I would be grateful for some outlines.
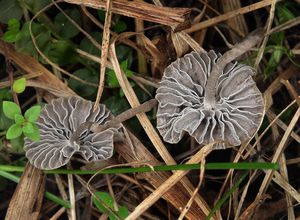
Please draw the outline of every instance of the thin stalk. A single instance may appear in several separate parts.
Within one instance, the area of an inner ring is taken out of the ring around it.
[[[197,170],[201,168],[201,164],[197,163],[195,164],[190,164],[168,165],[162,165],[150,167],[148,166],[134,167],[111,168],[104,170],[99,171],[95,170],[73,170],[63,169],[49,170],[45,170],[44,173],[49,174],[74,174],[83,175],[104,174],[111,174],[134,173],[148,172],[159,171],[163,171],[186,170]],[[205,170],[228,170],[230,169],[241,170],[269,169],[275,170],[279,169],[279,165],[276,163],[253,163],[244,162],[240,163],[205,163]],[[23,172],[24,167],[16,166],[4,165],[0,165],[0,171],[11,172]]]
[[[98,133],[115,126],[127,120],[136,116],[137,114],[147,112],[157,105],[157,101],[156,99],[152,99],[148,101],[147,101],[142,104],[138,106],[125,111],[120,114],[114,118],[104,125],[100,125],[96,123],[92,122],[85,122],[80,125],[78,129],[71,135],[70,142],[72,143],[79,139],[81,133],[85,130],[90,130],[94,132],[98,132]]]
[[[207,109],[211,109],[215,108],[216,102],[216,89],[219,77],[226,65],[249,50],[249,49],[253,47],[262,39],[263,33],[261,29],[257,29],[259,30],[254,31],[247,36],[243,41],[235,45],[232,49],[228,51],[222,56],[217,60],[216,64],[213,65],[212,70],[208,79],[205,87],[204,102],[204,107]]]

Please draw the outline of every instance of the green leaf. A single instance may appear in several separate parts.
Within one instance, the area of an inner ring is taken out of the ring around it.
[[[5,116],[3,112],[2,103],[0,103],[0,109],[1,107],[0,112],[0,130],[6,130],[14,123],[13,120],[10,119]]]
[[[126,76],[128,77],[132,77],[134,74],[131,70],[127,69],[124,71]]]
[[[279,33],[275,33],[270,36],[270,40],[268,41],[268,45],[283,45],[284,40],[285,36],[285,33],[283,32],[277,32]]]
[[[18,1],[16,0],[0,0],[0,22],[3,23],[7,24],[10,19],[14,18],[18,20],[20,20],[23,14],[23,12],[21,8],[18,4]]]
[[[90,54],[100,57],[101,51],[101,50],[94,45],[89,39],[85,37],[85,38],[82,39],[79,46],[80,49]],[[89,34],[94,38],[92,39],[95,39],[100,45],[102,41],[102,33],[100,32],[93,32]],[[95,62],[90,60],[86,60],[86,64],[89,65],[99,65]]]
[[[5,100],[12,100],[12,95],[10,91],[11,90],[7,88],[3,88],[1,89],[0,90],[0,101]]]
[[[122,206],[120,208],[119,206],[118,214],[117,212],[119,218],[123,220],[127,219],[125,218],[128,217],[129,213],[129,212],[127,208],[128,207]],[[112,220],[118,220],[118,218],[116,218],[116,217],[113,213],[109,213],[109,219]]]
[[[51,3],[51,0],[23,0],[26,5],[29,9],[29,10],[35,14],[43,8]]]
[[[103,22],[105,21],[105,14],[106,12],[101,10],[97,10],[98,14],[99,20]]]
[[[119,83],[114,71],[112,70],[108,70],[106,74],[107,74],[107,78],[106,80],[109,86],[112,87],[119,87]],[[128,61],[127,59],[123,61],[122,61],[120,65],[121,68],[124,72],[127,77],[131,77],[133,74],[133,72],[126,68],[128,68]]]
[[[112,70],[108,70],[106,74],[107,74],[106,80],[108,85],[111,87],[119,87],[119,83],[114,71]]]
[[[20,30],[19,31],[20,27],[20,23],[17,19],[13,18],[8,21],[8,25],[7,30],[4,34],[2,38],[5,41],[10,43],[14,43],[16,40],[17,34],[18,34]]]
[[[28,54],[36,58],[40,58],[41,61],[45,63],[46,62],[42,59],[41,59],[34,45],[33,44],[31,36],[29,30],[29,22],[27,22],[23,25],[22,29],[18,35],[15,43],[15,47],[17,51],[23,53]],[[40,24],[33,22],[32,23],[32,32],[35,38],[37,45],[40,50],[44,52],[45,49],[48,45],[51,39],[51,31],[49,30],[44,26]]]
[[[16,114],[21,114],[21,110],[19,106],[15,103],[10,101],[4,101],[3,104],[3,111],[6,117],[10,119],[13,119],[14,120]]]
[[[54,20],[54,23],[58,30],[59,30],[59,34],[62,38],[67,39],[69,39],[76,36],[78,33],[79,35],[80,30],[73,25],[66,17],[62,12],[58,13]],[[81,15],[79,10],[75,8],[74,9],[64,10],[65,13],[69,16],[80,26],[81,24],[81,18],[80,20]]]
[[[122,61],[120,65],[120,66],[122,70],[126,70],[128,67],[128,59],[127,59],[123,61]]]
[[[280,25],[281,24],[292,19],[296,17],[285,5],[281,4],[277,4],[276,7],[276,14],[279,20]]]
[[[113,209],[113,199],[110,195],[109,193],[105,192],[95,192],[94,196],[93,197],[93,202],[94,204],[98,209],[101,213],[107,213],[109,212],[107,208],[103,205],[103,203],[108,207],[112,209]],[[100,200],[101,201],[103,202],[101,204]]]
[[[125,31],[127,28],[127,26],[125,22],[121,20],[119,20],[115,25],[113,28],[114,31],[118,33]]]
[[[20,114],[16,114],[14,120],[15,118],[15,123],[19,125],[21,125],[25,122],[25,118],[21,115]]]
[[[27,110],[26,111],[24,115],[26,119],[30,122],[35,122],[39,117],[41,110],[41,106],[34,106],[32,107]]]
[[[23,77],[19,79],[15,81],[14,80],[13,87],[13,91],[17,93],[21,93],[24,92],[24,91],[26,87],[26,78]]]
[[[22,130],[21,126],[17,124],[12,124],[14,125],[11,125],[7,131],[6,136],[7,139],[13,139],[18,137],[22,134]]]
[[[6,116],[5,115],[3,111],[3,101],[1,100],[12,100],[12,98],[10,90],[7,88],[3,89],[0,89],[0,130],[6,130],[15,122],[11,119],[10,119]]]
[[[84,85],[80,82],[77,80],[73,78],[68,79],[68,83],[71,89],[72,89],[78,94],[86,98],[90,98],[91,96],[95,95],[97,91],[97,87],[90,86],[88,85]],[[99,77],[96,71],[92,69],[83,68],[83,69],[76,70],[73,74],[73,75],[78,77],[88,82],[97,84],[99,80]]]
[[[14,151],[15,152],[20,153],[24,152],[24,137],[25,136],[21,135],[18,137],[10,140],[10,143]]]
[[[267,48],[271,48],[275,51],[272,51],[272,53],[267,65],[264,71],[264,74],[266,78],[273,74],[274,73],[283,55],[285,48],[281,46],[272,46]]]
[[[104,104],[110,109],[113,115],[118,115],[124,111],[128,110],[131,107],[126,99],[127,98],[121,98],[116,95],[111,95],[110,97],[105,100],[104,99]]]
[[[124,206],[123,206],[119,207],[119,209],[118,214],[121,219],[125,219],[129,214],[128,208]]]
[[[70,64],[75,62],[77,57],[74,46],[68,42],[64,40],[60,40],[53,42],[49,43],[47,47],[45,48],[44,53],[54,62],[60,65]]]
[[[40,138],[40,133],[38,127],[34,124],[32,124],[34,131],[31,133],[24,132],[24,135],[28,138],[34,141],[38,141]]]
[[[121,62],[125,60],[128,60],[128,69],[131,65],[133,60],[133,55],[132,48],[129,47],[121,44],[117,46],[116,47],[116,52],[118,60]]]
[[[30,122],[29,122],[25,123],[25,124],[22,128],[22,130],[23,132],[29,134],[27,133],[31,133],[35,132],[35,130],[32,123]]]

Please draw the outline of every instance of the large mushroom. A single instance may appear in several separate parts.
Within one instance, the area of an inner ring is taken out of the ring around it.
[[[253,35],[249,37],[253,42],[242,43],[234,48],[231,52],[224,54],[224,57],[212,51],[205,53],[192,52],[170,64],[166,69],[157,91],[156,98],[159,102],[157,116],[157,128],[165,141],[171,143],[178,143],[186,133],[194,137],[199,144],[204,144],[216,142],[215,148],[224,148],[228,146],[237,146],[249,140],[257,130],[260,125],[262,120],[264,107],[263,98],[252,77],[255,73],[254,69],[248,65],[231,62],[235,57],[245,52],[245,47],[253,46],[261,37]]]
[[[40,131],[40,140],[35,142],[34,142],[27,138],[25,140],[25,146],[26,156],[29,160],[31,164],[40,169],[48,170],[58,168],[68,163],[73,155],[77,153],[83,157],[88,162],[108,159],[113,155],[114,143],[114,136],[118,131],[121,126],[121,124],[106,129],[100,132],[91,132],[88,128],[80,129],[81,125],[87,122],[103,125],[110,121],[112,118],[112,114],[106,109],[104,105],[99,105],[97,109],[93,112],[93,103],[78,97],[72,97],[55,99],[44,107],[38,120],[37,125]],[[74,135],[79,129],[81,134]]]

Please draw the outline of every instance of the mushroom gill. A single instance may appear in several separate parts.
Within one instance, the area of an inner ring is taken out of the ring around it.
[[[215,145],[216,148],[224,148],[228,145],[233,146],[237,146],[251,138],[258,128],[261,122],[263,115],[263,98],[252,77],[255,73],[254,69],[247,65],[234,62],[227,63],[223,69],[218,74],[214,83],[215,85],[213,94],[209,94],[211,91],[206,88],[212,71],[222,56],[210,50],[208,53],[202,53],[192,52],[170,64],[166,69],[157,91],[156,98],[159,102],[157,116],[157,127],[165,142],[178,143],[186,132],[193,137],[194,137],[199,144],[205,144],[213,142],[220,143]],[[206,97],[214,97],[212,102],[207,102]]]
[[[79,128],[79,126],[86,122],[90,122],[103,125],[112,119],[112,115],[106,108],[104,105],[99,105],[97,109],[93,112],[93,103],[78,97],[72,97],[55,99],[44,107],[37,122],[37,125],[40,131],[40,140],[35,142],[34,142],[27,138],[25,140],[25,146],[26,156],[29,160],[31,164],[40,169],[44,169],[46,170],[58,168],[68,163],[73,155],[77,153],[81,155],[88,162],[108,159],[112,156],[114,147],[113,139],[121,125],[98,132],[94,133],[87,129],[83,129],[75,140],[72,140],[74,134]]]

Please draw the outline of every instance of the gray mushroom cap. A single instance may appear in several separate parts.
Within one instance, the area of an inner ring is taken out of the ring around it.
[[[213,66],[221,56],[213,51],[206,53],[200,53],[192,52],[177,60],[168,66],[165,71],[159,87],[157,90],[156,98],[159,102],[157,116],[157,128],[164,140],[169,143],[178,143],[182,138],[185,133],[189,133],[200,144],[206,144],[214,142],[222,143],[214,145],[217,148],[224,148],[228,145],[237,146],[251,138],[258,128],[261,122],[263,115],[263,98],[252,77],[255,73],[254,69],[247,65],[235,63],[229,63],[219,75],[216,90],[216,104],[214,108],[205,108],[204,101],[205,87]]]
[[[40,169],[44,169],[46,170],[58,168],[68,163],[71,157],[76,153],[80,154],[88,162],[108,159],[112,156],[114,147],[113,138],[120,127],[108,129],[98,133],[94,133],[86,129],[81,133],[79,138],[73,142],[70,140],[71,136],[79,127],[83,122],[94,122],[100,125],[110,121],[112,117],[111,113],[106,109],[104,105],[100,105],[93,113],[93,103],[78,97],[70,97],[66,98],[59,98],[54,100],[49,104],[45,105],[36,124],[38,126],[40,133],[40,140],[34,142],[27,138],[25,140],[25,146],[26,156],[29,160],[31,164]]]

